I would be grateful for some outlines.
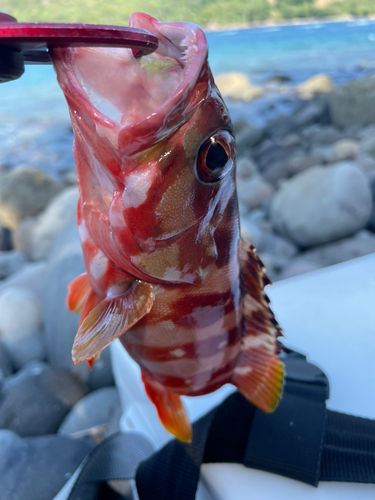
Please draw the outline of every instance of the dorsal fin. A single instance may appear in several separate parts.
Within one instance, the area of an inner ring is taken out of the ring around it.
[[[264,266],[251,245],[241,238],[240,249],[242,308],[242,333],[241,348],[233,374],[232,382],[245,397],[256,406],[267,412],[272,411],[276,406],[281,396],[284,375],[283,364],[277,357],[281,347],[277,337],[282,336],[282,331],[270,307],[270,301],[264,290],[265,286],[270,283],[264,272]]]

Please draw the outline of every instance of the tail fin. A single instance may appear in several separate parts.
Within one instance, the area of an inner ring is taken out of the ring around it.
[[[270,283],[264,272],[264,267],[259,258],[255,255],[253,247],[243,240],[241,240],[240,254],[242,285],[242,335],[241,348],[231,381],[245,397],[257,407],[267,412],[274,410],[281,396],[284,376],[283,364],[278,358],[280,347],[278,339],[282,332],[269,305],[270,302],[264,290],[265,286]]]

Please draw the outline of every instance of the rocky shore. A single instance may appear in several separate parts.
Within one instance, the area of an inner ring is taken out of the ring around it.
[[[118,430],[121,410],[118,394],[114,384],[108,348],[91,371],[84,364],[74,367],[70,353],[78,322],[78,315],[68,312],[65,301],[68,282],[85,270],[75,222],[75,215],[78,191],[73,163],[62,165],[54,178],[35,168],[35,157],[32,165],[0,165],[0,216],[1,224],[0,287],[0,499],[51,500],[91,449],[106,436]],[[273,282],[375,252],[375,106],[375,78],[370,76],[336,88],[323,74],[293,90],[281,76],[261,88],[255,88],[241,76],[226,75],[226,81],[217,81],[230,106],[233,100],[247,101],[271,92],[293,100],[293,113],[276,117],[261,128],[256,128],[245,120],[237,120],[234,124],[237,143],[237,179],[242,234],[255,246]],[[64,130],[65,141],[71,147],[72,131]],[[57,158],[69,158],[65,152]]]

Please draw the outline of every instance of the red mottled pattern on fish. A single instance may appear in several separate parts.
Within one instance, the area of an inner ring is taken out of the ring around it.
[[[87,273],[78,277],[70,284],[67,301],[70,310],[81,312],[80,324],[72,352],[74,363],[88,361],[90,366],[104,347],[117,337],[140,367],[146,392],[155,405],[163,425],[183,441],[191,440],[191,425],[179,395],[200,395],[212,392],[226,383],[233,383],[247,399],[265,411],[273,411],[280,397],[283,378],[283,365],[277,358],[280,329],[271,310],[264,288],[268,282],[262,264],[248,243],[240,239],[235,177],[235,147],[232,125],[225,105],[214,83],[207,61],[207,44],[204,34],[197,26],[186,23],[160,23],[146,14],[134,14],[130,21],[131,26],[151,31],[159,38],[159,49],[153,54],[136,60],[129,49],[69,48],[53,49],[52,57],[59,81],[68,102],[75,138],[74,149],[80,192],[78,223]]]

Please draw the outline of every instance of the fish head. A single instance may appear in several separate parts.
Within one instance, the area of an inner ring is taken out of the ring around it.
[[[78,174],[83,222],[97,246],[120,267],[140,280],[159,283],[182,283],[199,285],[212,266],[227,260],[238,239],[238,214],[235,184],[235,148],[232,125],[224,102],[215,84],[207,61],[208,49],[204,33],[195,25],[188,23],[161,23],[147,15],[138,13],[131,16],[130,26],[152,32],[159,39],[159,48],[152,54],[137,59],[129,48],[53,48],[52,56],[58,79],[67,99],[75,134],[74,150]]]

